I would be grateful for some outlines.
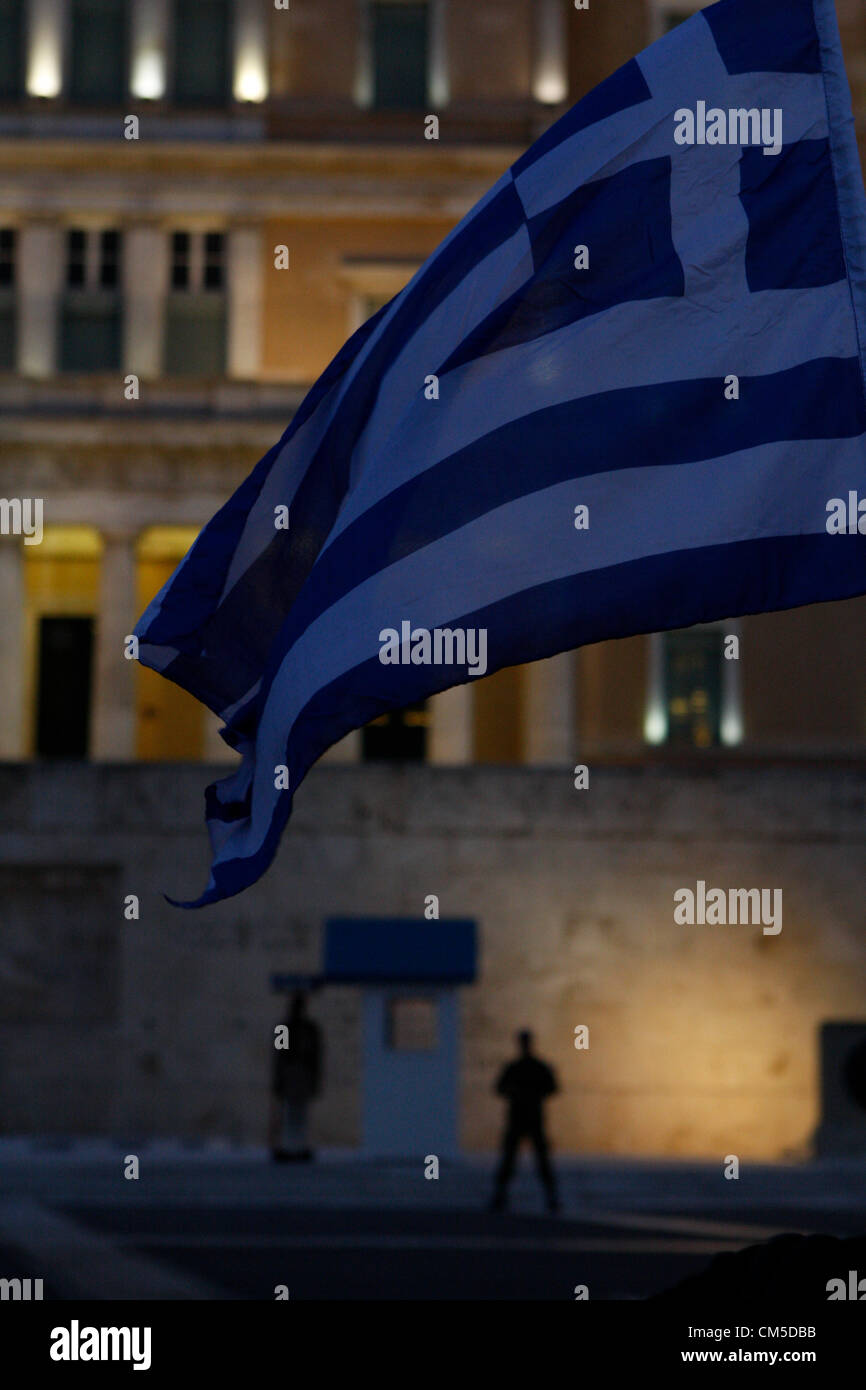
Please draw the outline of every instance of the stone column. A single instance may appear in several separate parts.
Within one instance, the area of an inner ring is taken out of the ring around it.
[[[567,766],[575,755],[575,730],[576,668],[574,652],[566,652],[549,659],[533,663],[525,669],[524,712],[524,746],[526,763],[535,766]]]
[[[267,10],[261,0],[234,0],[234,44],[232,86],[234,99],[240,102],[261,102],[268,96],[268,55]],[[272,2],[267,8],[273,10]]]
[[[213,714],[210,710],[205,708],[203,712],[204,722],[204,737],[203,760],[208,763],[220,763],[234,764],[238,762],[240,756],[226,744],[220,735],[219,731],[224,725],[224,721]]]
[[[348,764],[361,762],[362,752],[362,735],[360,729],[352,731],[325,752],[319,761],[328,764]]]
[[[262,310],[263,287],[262,234],[260,226],[240,225],[230,228],[228,240],[228,331],[227,360],[228,376],[239,379],[254,380],[259,376],[261,361]]]
[[[138,664],[124,656],[124,640],[131,632],[137,616],[135,535],[130,530],[102,531],[103,550],[100,568],[100,597],[96,639],[94,694],[91,730],[91,758],[96,761],[131,761],[135,755],[136,693]]]
[[[34,220],[24,224],[19,233],[18,268],[18,300],[19,304],[17,364],[20,375],[35,377],[49,377],[56,371],[60,299],[64,273],[64,240],[62,228],[58,223],[42,220]]]
[[[16,536],[0,536],[0,711],[0,760],[13,760],[23,758],[24,754],[24,622],[25,592],[22,543]]]
[[[167,83],[167,59],[169,26],[168,11],[168,0],[134,0],[131,18],[130,61],[130,81],[132,96],[146,100],[160,100],[166,95]]]
[[[27,0],[27,40],[26,89],[29,96],[54,99],[61,94],[64,83],[64,55],[67,19],[67,0]]]
[[[536,24],[535,54],[532,79],[532,96],[539,102],[554,106],[565,101],[568,93],[567,51],[564,0],[539,0],[535,6]]]
[[[428,762],[437,765],[464,765],[473,761],[474,745],[474,692],[471,684],[466,683],[446,690],[432,698],[430,702],[431,717]]]
[[[168,235],[160,225],[143,223],[130,226],[124,230],[123,258],[124,303],[124,371],[146,379],[157,378],[162,374],[166,299],[168,284]]]

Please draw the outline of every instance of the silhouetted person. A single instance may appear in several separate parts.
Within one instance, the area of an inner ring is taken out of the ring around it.
[[[275,1161],[309,1160],[314,1156],[308,1144],[307,1132],[309,1103],[320,1091],[322,1047],[320,1029],[306,1014],[306,994],[298,989],[293,995],[284,1021],[288,1029],[288,1048],[275,1048],[272,1073],[272,1131],[271,1140],[272,1156]]]
[[[517,1035],[520,1050],[520,1057],[505,1066],[494,1089],[508,1101],[508,1112],[502,1147],[502,1158],[497,1174],[491,1209],[499,1212],[506,1207],[508,1185],[514,1170],[516,1155],[522,1139],[527,1138],[534,1146],[539,1175],[545,1191],[548,1210],[552,1212],[559,1210],[555,1178],[551,1167],[548,1143],[544,1128],[543,1107],[544,1100],[559,1090],[553,1070],[532,1053],[532,1033],[524,1030]]]

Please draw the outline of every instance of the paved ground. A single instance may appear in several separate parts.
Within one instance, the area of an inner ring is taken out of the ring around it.
[[[422,1163],[370,1162],[345,1154],[324,1154],[314,1165],[273,1167],[261,1150],[146,1144],[121,1148],[103,1144],[62,1146],[0,1141],[0,1277],[43,1278],[46,1298],[273,1298],[275,1286],[286,1285],[292,1299],[573,1299],[575,1285],[587,1284],[592,1299],[639,1299],[701,1269],[720,1250],[733,1250],[783,1231],[866,1234],[866,1172],[858,1163],[744,1167],[739,1181],[725,1181],[719,1165],[574,1161],[559,1164],[564,1212],[556,1218],[545,1217],[528,1159],[515,1179],[511,1212],[501,1217],[486,1212],[493,1161],[481,1159],[442,1162],[439,1180],[425,1180]],[[123,1178],[124,1154],[138,1153],[141,1174],[136,1181]]]

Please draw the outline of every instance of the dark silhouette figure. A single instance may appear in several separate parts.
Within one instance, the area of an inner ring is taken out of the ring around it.
[[[271,1150],[274,1161],[310,1160],[313,1156],[307,1137],[308,1111],[309,1103],[320,1091],[322,1048],[320,1028],[306,1015],[306,994],[298,989],[293,995],[284,1020],[288,1030],[288,1048],[275,1048],[272,1070]]]
[[[543,1104],[546,1098],[557,1092],[558,1088],[553,1070],[532,1053],[532,1033],[523,1030],[517,1036],[520,1049],[519,1058],[505,1065],[494,1090],[508,1101],[508,1112],[502,1147],[502,1156],[496,1179],[490,1210],[503,1211],[507,1203],[507,1188],[513,1174],[518,1147],[524,1138],[530,1141],[535,1150],[539,1176],[545,1191],[548,1210],[554,1212],[560,1210],[554,1174],[551,1165],[548,1141],[544,1129]]]

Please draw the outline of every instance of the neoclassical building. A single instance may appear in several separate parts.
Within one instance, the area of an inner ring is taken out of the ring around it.
[[[485,0],[118,0],[0,0],[0,498],[42,500],[41,542],[0,533],[0,758],[8,762],[151,763],[231,760],[208,713],[161,677],[121,658],[125,635],[204,525],[286,427],[305,392],[356,327],[393,295],[497,177],[568,105],[699,5],[683,0]],[[599,645],[477,681],[359,731],[327,755],[330,762],[425,763],[477,772],[482,767],[665,766],[699,777],[719,760],[737,776],[765,761],[857,760],[866,753],[866,674],[862,599]],[[860,128],[866,113],[866,37],[857,0],[837,3]],[[587,1132],[595,1145],[617,1146],[603,1125]],[[739,661],[725,660],[725,638],[739,639]],[[638,1147],[648,1131],[636,1124],[625,1146]],[[439,118],[438,139],[428,139],[430,115]],[[634,878],[629,911],[641,901]],[[691,1131],[680,1147],[700,1147]]]

